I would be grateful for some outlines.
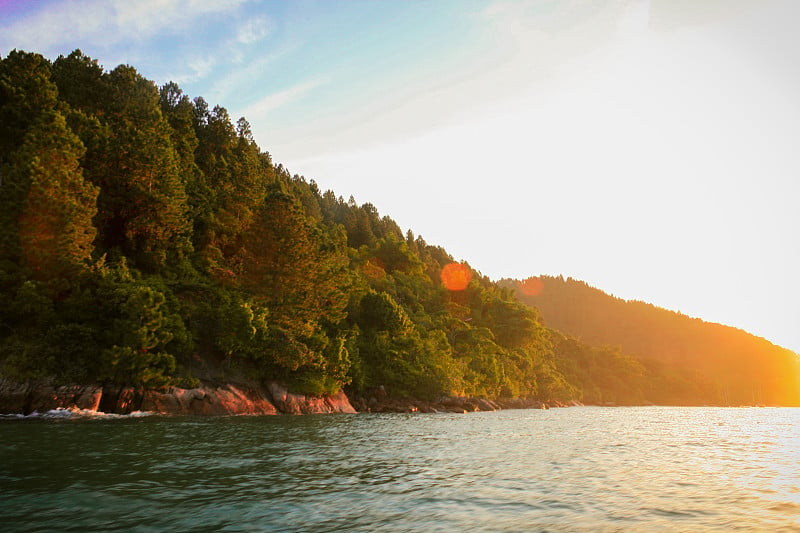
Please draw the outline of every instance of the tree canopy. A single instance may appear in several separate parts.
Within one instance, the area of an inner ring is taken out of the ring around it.
[[[434,398],[451,395],[552,400],[639,402],[649,399],[646,377],[653,365],[617,350],[591,347],[545,326],[536,309],[521,304],[514,290],[492,281],[410,231],[406,232],[371,204],[343,198],[282,167],[255,143],[246,118],[232,119],[225,108],[185,94],[174,81],[159,87],[126,64],[107,71],[78,49],[51,62],[38,54],[14,50],[0,61],[0,298],[0,374],[12,379],[154,387],[227,379],[280,380],[299,392],[323,394],[345,389],[359,395],[379,387],[396,397]],[[751,367],[767,376],[777,369],[760,360]]]

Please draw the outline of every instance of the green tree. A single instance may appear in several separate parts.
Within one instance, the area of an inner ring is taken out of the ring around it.
[[[189,207],[188,216],[193,225],[192,238],[193,248],[197,251],[202,250],[206,247],[214,218],[216,193],[209,185],[205,174],[197,163],[195,155],[200,143],[195,130],[195,107],[176,82],[169,82],[160,89],[160,105],[163,115],[171,127],[171,139],[177,155],[178,172],[185,187]]]
[[[12,171],[4,188],[9,192],[2,204],[7,213],[18,213],[16,225],[11,227],[18,234],[19,260],[31,278],[56,284],[61,280],[66,280],[85,270],[90,264],[95,232],[91,219],[96,213],[97,188],[84,180],[79,161],[85,151],[82,143],[69,129],[63,116],[54,110],[42,114],[26,135],[20,149],[14,154]]]
[[[92,159],[97,164],[88,169],[89,177],[101,187],[98,202],[98,243],[99,249],[128,257],[136,267],[152,272],[163,270],[169,257],[171,264],[180,264],[191,249],[187,199],[185,189],[178,172],[177,158],[170,136],[170,127],[163,118],[159,104],[159,94],[153,83],[145,79],[130,66],[119,66],[107,75],[108,93],[104,103],[105,118],[110,134],[102,153]]]
[[[57,105],[58,89],[51,79],[51,66],[49,61],[39,54],[14,50],[0,61],[0,172],[7,157],[20,146],[27,131],[44,111],[54,109]]]
[[[307,217],[297,199],[285,193],[276,185],[267,197],[258,215],[258,219],[243,236],[243,246],[237,260],[238,265],[236,273],[241,285],[253,295],[254,300],[269,309],[271,330],[273,334],[275,356],[281,366],[294,370],[301,366],[322,364],[322,356],[317,348],[324,348],[327,342],[312,340],[325,325],[337,324],[344,318],[347,301],[346,289],[348,284],[345,255],[343,250],[344,236],[319,227]]]
[[[102,113],[104,103],[107,102],[109,89],[103,69],[96,60],[85,55],[80,49],[76,49],[67,56],[60,55],[52,64],[52,79],[58,87],[59,99],[69,104],[72,108],[81,110],[89,114]]]

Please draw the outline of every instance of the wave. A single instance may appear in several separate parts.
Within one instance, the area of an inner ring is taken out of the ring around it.
[[[60,407],[40,413],[36,410],[29,414],[0,414],[0,419],[22,420],[33,419],[58,420],[75,419],[120,419],[137,418],[155,415],[156,413],[146,411],[134,411],[128,414],[119,414],[76,408],[64,408]]]

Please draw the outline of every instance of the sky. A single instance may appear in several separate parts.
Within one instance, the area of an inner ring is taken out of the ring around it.
[[[641,300],[705,320],[736,326],[800,353],[800,43],[800,3],[793,0],[641,0],[422,1],[112,0],[0,1],[0,55],[15,48],[38,52],[53,60],[78,48],[109,70],[125,62],[159,85],[175,80],[187,94],[227,108],[233,118],[247,117],[259,146],[284,166],[345,198],[372,203],[379,211],[493,279],[546,274],[577,278],[620,298]]]

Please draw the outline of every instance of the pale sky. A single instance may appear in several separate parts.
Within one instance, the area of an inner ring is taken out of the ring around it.
[[[258,144],[287,168],[344,197],[374,204],[379,211],[493,279],[543,274],[573,276],[621,298],[642,300],[706,320],[738,327],[800,352],[800,37],[800,3],[794,0],[372,1],[162,0],[0,1],[0,54],[15,48],[39,52],[52,59],[78,48],[108,69],[127,62],[160,85],[173,79],[192,97],[201,96],[250,121]]]

